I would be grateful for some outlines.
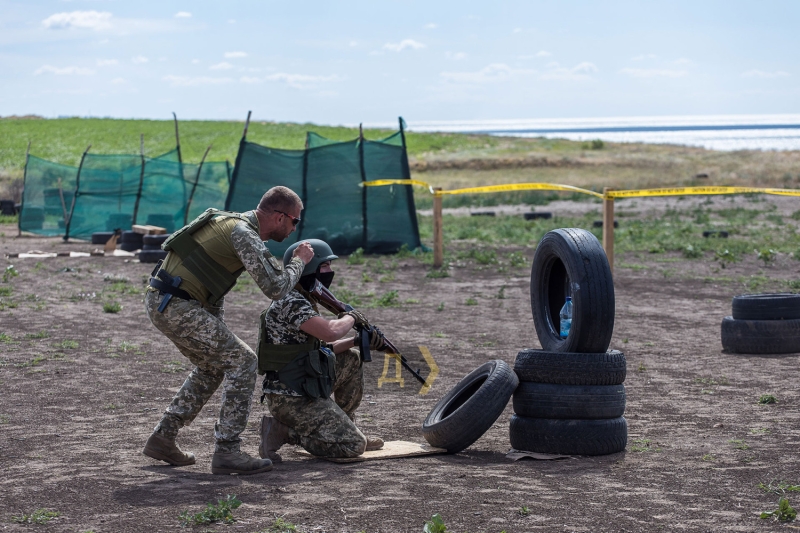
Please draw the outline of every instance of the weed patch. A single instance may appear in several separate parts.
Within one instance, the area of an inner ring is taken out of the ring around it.
[[[28,524],[45,524],[58,517],[60,513],[56,511],[52,511],[42,508],[34,511],[30,514],[23,514],[19,516],[12,516],[12,521],[17,523]]]
[[[760,519],[767,519],[771,518],[778,521],[785,522],[793,521],[797,515],[797,511],[793,508],[785,497],[779,499],[777,510],[767,511],[760,513]]]
[[[774,404],[779,403],[777,399],[774,395],[770,394],[764,394],[759,397],[758,403],[764,405]]]
[[[113,301],[103,303],[103,311],[106,313],[110,313],[115,314],[120,312],[124,308],[119,302]]]
[[[221,500],[214,504],[209,503],[205,509],[200,513],[192,514],[187,511],[182,512],[179,516],[182,526],[204,525],[219,522],[229,524],[235,522],[232,511],[241,506],[242,502],[234,495],[228,495],[225,499]]]
[[[437,513],[432,516],[431,519],[425,522],[423,530],[423,533],[450,533],[447,528],[440,514]]]
[[[393,307],[399,305],[398,298],[398,291],[392,289],[383,295],[376,299],[375,305],[379,307]]]
[[[9,265],[3,272],[2,278],[4,283],[8,283],[12,278],[20,276],[18,272],[13,265]]]
[[[359,265],[364,264],[365,260],[364,255],[364,250],[361,248],[357,248],[353,253],[349,255],[346,261],[348,265]]]
[[[446,278],[451,276],[446,268],[441,269],[433,269],[427,272],[426,275],[427,278]]]

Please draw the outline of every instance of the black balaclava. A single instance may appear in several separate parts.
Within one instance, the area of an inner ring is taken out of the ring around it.
[[[329,288],[332,283],[335,272],[330,272],[322,273],[319,272],[303,276],[298,280],[303,289],[310,292],[313,288],[315,281],[318,280],[325,288]]]

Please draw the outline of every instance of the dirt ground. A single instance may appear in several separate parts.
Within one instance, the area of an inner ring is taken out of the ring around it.
[[[141,448],[190,366],[150,324],[143,310],[141,291],[152,266],[121,258],[3,259],[0,266],[13,265],[20,275],[0,284],[0,387],[0,531],[129,532],[179,530],[181,511],[200,512],[206,504],[234,493],[245,503],[235,511],[236,524],[195,527],[195,531],[263,531],[280,516],[304,532],[421,532],[424,520],[439,512],[453,532],[600,531],[771,531],[796,527],[758,518],[760,512],[777,508],[778,495],[761,490],[758,484],[800,484],[800,405],[798,356],[750,356],[721,354],[720,321],[730,310],[731,296],[744,292],[741,284],[710,279],[711,261],[689,261],[675,256],[666,275],[663,264],[637,257],[642,268],[616,268],[616,321],[612,347],[626,352],[628,366],[627,391],[628,448],[623,454],[555,461],[508,461],[510,405],[486,434],[462,454],[341,465],[304,457],[290,448],[271,473],[245,477],[212,475],[213,425],[220,407],[217,393],[192,426],[183,429],[178,443],[198,456],[196,466],[172,468],[142,456]],[[464,375],[490,358],[512,362],[520,349],[539,346],[531,320],[528,268],[498,270],[468,263],[454,265],[448,278],[426,278],[427,267],[415,258],[398,259],[398,269],[382,274],[370,273],[368,265],[333,264],[338,273],[332,288],[379,295],[396,289],[400,306],[367,308],[364,312],[426,373],[418,347],[427,345],[442,371],[426,397],[407,373],[403,389],[393,383],[376,386],[383,367],[379,357],[366,367],[367,388],[356,422],[369,435],[422,442],[421,423],[436,401]],[[226,298],[226,322],[249,345],[255,346],[258,314],[269,303],[249,282]],[[92,245],[39,238],[14,238],[15,227],[0,225],[2,252],[89,250]],[[750,258],[730,266],[729,276],[759,274],[781,279],[798,278],[799,262],[783,257],[766,270]],[[57,511],[60,516],[44,525],[18,524],[12,519],[41,508]],[[255,403],[243,448],[257,454],[257,425],[266,407]],[[103,312],[103,301],[121,303],[119,313]],[[760,395],[775,394],[778,404],[758,405]],[[535,243],[523,250],[530,265]]]

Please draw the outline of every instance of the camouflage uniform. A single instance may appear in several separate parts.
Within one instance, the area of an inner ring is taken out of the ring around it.
[[[256,380],[257,356],[248,346],[231,332],[223,321],[224,312],[222,299],[214,306],[205,303],[208,293],[182,284],[181,288],[187,291],[194,299],[189,301],[174,296],[161,314],[157,309],[163,297],[157,290],[149,287],[145,299],[145,309],[153,325],[175,344],[178,348],[195,366],[165,412],[154,432],[173,439],[180,428],[191,423],[224,379],[225,383],[219,419],[215,426],[216,451],[226,453],[240,451],[240,433],[245,429],[250,410],[252,395]],[[296,283],[304,267],[302,260],[295,258],[284,269],[282,263],[270,259],[257,231],[242,220],[233,227],[230,236],[232,250],[264,294],[273,299],[282,298]],[[170,252],[162,268],[174,275],[174,266],[181,260]],[[243,213],[257,228],[258,222],[254,212]]]
[[[329,457],[355,457],[364,453],[368,438],[354,425],[354,413],[360,404],[363,394],[363,370],[359,351],[352,349],[336,354],[335,376],[333,395],[335,401],[328,398],[312,398],[298,394],[278,381],[264,380],[263,389],[270,412],[279,421],[289,427],[289,439],[291,444],[298,444],[314,455]],[[265,326],[268,344],[303,344],[313,339],[299,328],[303,322],[319,314],[315,306],[298,291],[294,289],[285,297],[272,303],[265,316]]]

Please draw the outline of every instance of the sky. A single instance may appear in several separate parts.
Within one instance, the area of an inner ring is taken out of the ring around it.
[[[255,119],[326,124],[391,124],[401,115],[411,124],[422,121],[800,113],[800,1],[720,1],[457,1],[244,1],[0,0],[0,116],[25,115],[169,119],[173,111],[182,119],[244,119],[250,109]]]

